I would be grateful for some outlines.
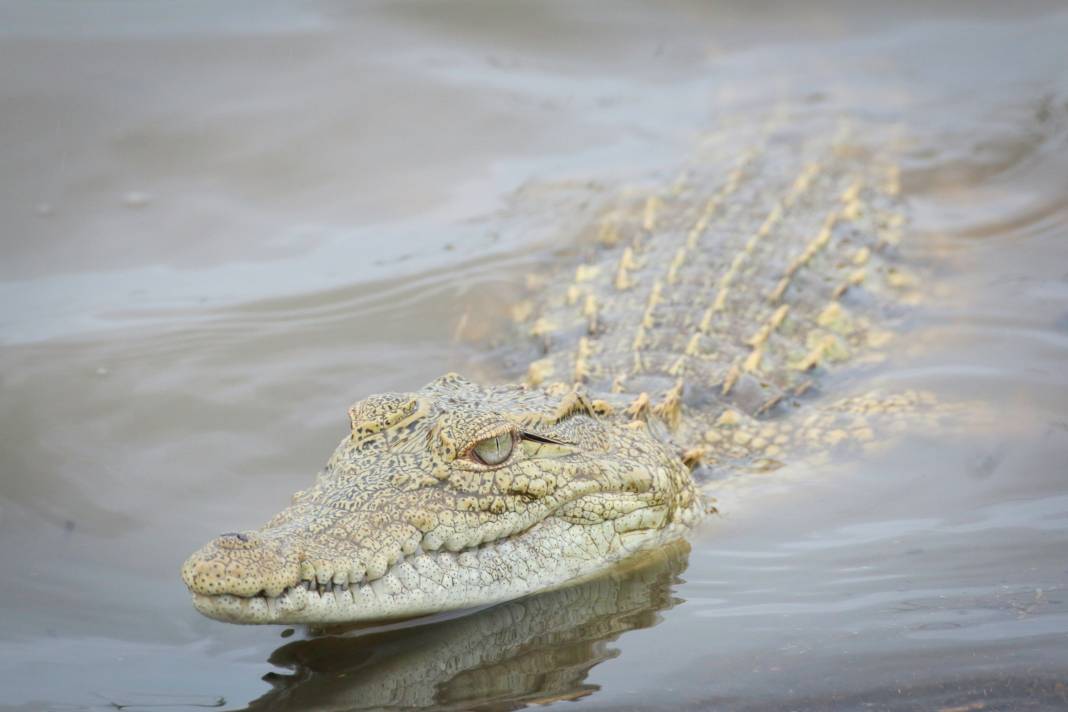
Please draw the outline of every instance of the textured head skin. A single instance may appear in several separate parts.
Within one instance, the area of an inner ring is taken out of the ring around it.
[[[640,421],[613,418],[578,391],[566,388],[542,390],[513,386],[484,388],[449,373],[416,393],[373,395],[350,409],[352,432],[341,443],[314,486],[295,495],[292,504],[257,531],[223,534],[190,557],[181,570],[199,611],[210,617],[240,623],[337,623],[405,617],[492,603],[587,578],[634,552],[676,537],[700,516],[701,505],[685,464]],[[478,444],[496,436],[513,447],[502,463],[489,465],[474,451]]]

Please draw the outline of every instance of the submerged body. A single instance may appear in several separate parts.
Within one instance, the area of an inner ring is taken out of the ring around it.
[[[494,603],[592,577],[635,553],[680,538],[707,510],[694,471],[720,476],[770,467],[793,452],[872,437],[854,414],[861,402],[843,401],[821,412],[819,428],[801,426],[805,404],[824,369],[870,357],[889,340],[892,311],[909,282],[893,263],[903,219],[897,207],[898,173],[892,155],[896,131],[835,116],[778,111],[761,126],[737,125],[710,137],[681,178],[637,197],[623,197],[605,215],[581,262],[544,280],[540,294],[516,307],[516,319],[533,352],[518,384],[482,387],[450,373],[415,393],[371,396],[350,409],[351,429],[312,488],[296,494],[292,504],[257,531],[223,534],[190,557],[181,571],[199,611],[211,617],[239,623],[340,623],[406,617]]]

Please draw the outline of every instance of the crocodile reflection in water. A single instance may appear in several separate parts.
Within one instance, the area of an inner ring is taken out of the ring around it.
[[[510,602],[455,619],[385,632],[317,637],[286,644],[274,651],[269,662],[294,671],[290,674],[269,674],[266,678],[274,688],[247,708],[256,711],[281,709],[352,710],[432,707],[436,709],[475,709],[492,704],[496,708],[584,697],[596,691],[598,686],[585,682],[591,668],[617,654],[608,644],[626,631],[649,627],[657,622],[659,612],[674,606],[672,585],[686,566],[689,546],[678,542],[604,576],[582,584]]]

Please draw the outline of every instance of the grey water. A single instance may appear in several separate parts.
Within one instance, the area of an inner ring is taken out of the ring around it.
[[[0,710],[340,709],[513,709],[532,704],[593,709],[1038,710],[1068,708],[1068,51],[1068,9],[1057,3],[819,3],[805,7],[691,2],[128,3],[0,2],[0,554]],[[444,619],[366,631],[335,632],[228,626],[198,616],[177,573],[185,556],[221,530],[258,527],[314,475],[346,428],[347,406],[370,392],[415,389],[449,369],[492,381],[510,369],[507,317],[528,273],[571,263],[582,230],[621,189],[670,181],[704,135],[727,116],[758,121],[785,102],[858,113],[907,127],[901,185],[911,219],[901,249],[937,274],[907,318],[902,348],[865,376],[874,387],[932,390],[942,401],[974,404],[981,426],[950,433],[909,430],[877,454],[828,467],[790,461],[739,507],[712,517],[688,542],[588,584]]]

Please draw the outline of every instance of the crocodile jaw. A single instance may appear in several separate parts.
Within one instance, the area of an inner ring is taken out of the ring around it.
[[[324,625],[409,618],[451,610],[479,607],[577,583],[608,571],[618,562],[647,549],[653,549],[680,538],[701,518],[703,509],[696,504],[660,528],[617,532],[618,523],[573,524],[553,516],[520,534],[460,552],[418,550],[391,566],[383,577],[347,587],[336,586],[321,590],[300,585],[288,587],[278,596],[205,595],[193,592],[193,604],[200,613],[219,621],[243,624],[299,624]]]

